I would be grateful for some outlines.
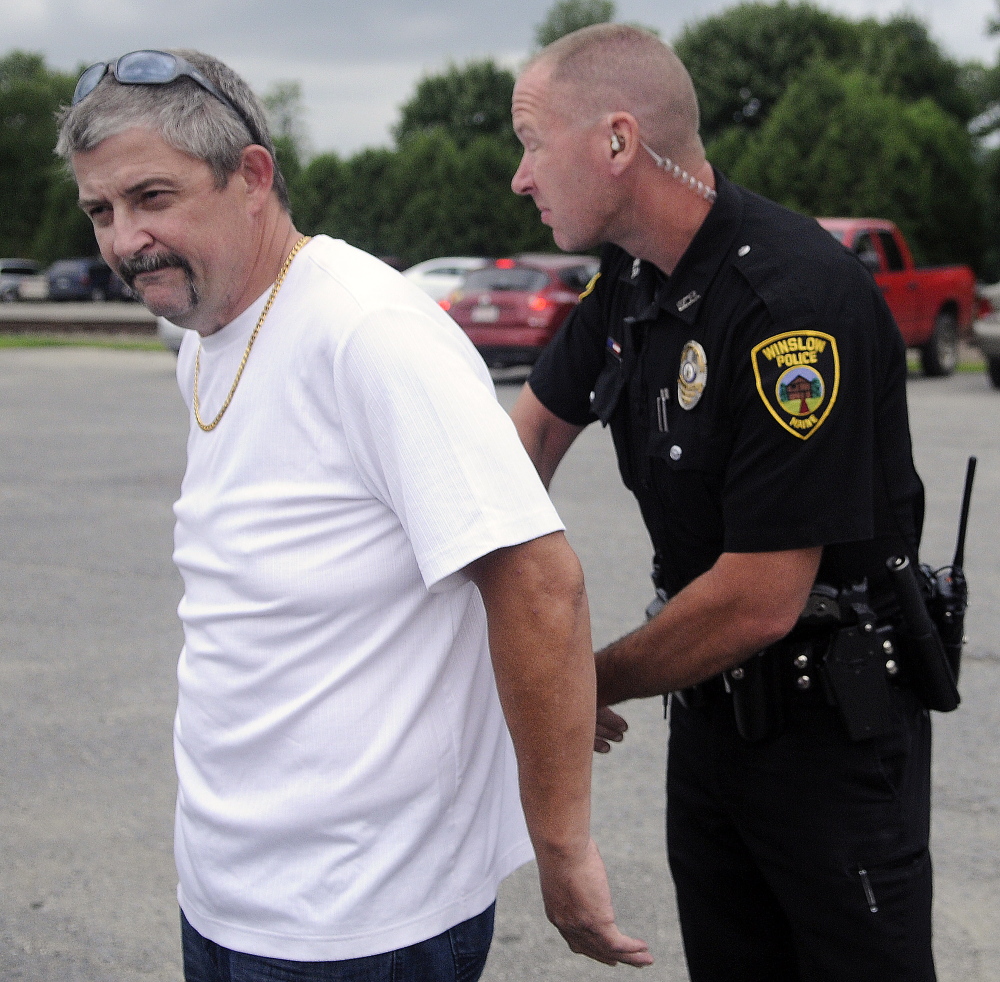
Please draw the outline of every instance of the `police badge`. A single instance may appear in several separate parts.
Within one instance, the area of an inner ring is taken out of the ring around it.
[[[678,401],[681,407],[686,410],[692,410],[700,399],[707,383],[707,357],[704,349],[700,343],[690,340],[685,346],[682,352],[677,385]]]
[[[768,410],[778,423],[791,434],[804,440],[814,434],[827,418],[836,400],[839,388],[839,356],[835,337],[822,332],[806,330],[788,332],[768,338],[752,349],[751,356],[758,391]]]

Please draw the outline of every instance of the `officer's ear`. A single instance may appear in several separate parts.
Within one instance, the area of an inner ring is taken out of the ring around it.
[[[635,157],[636,150],[640,148],[638,124],[634,116],[626,112],[616,112],[608,116],[605,130],[607,141],[606,154],[613,173],[619,174],[624,172]]]

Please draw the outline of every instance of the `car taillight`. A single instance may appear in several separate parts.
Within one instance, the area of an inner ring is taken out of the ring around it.
[[[993,314],[996,309],[990,301],[984,296],[977,296],[975,317],[980,318],[984,318]]]
[[[450,310],[452,304],[450,299],[443,299],[439,301],[439,306],[446,312]]]
[[[528,298],[527,304],[530,310],[538,312],[541,312],[545,310],[550,306],[550,302],[545,296],[538,294],[534,294]]]

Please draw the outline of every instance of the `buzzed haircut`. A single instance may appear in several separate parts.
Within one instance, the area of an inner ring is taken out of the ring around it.
[[[700,120],[697,99],[689,73],[672,49],[649,31],[625,24],[600,24],[577,30],[553,42],[534,57],[528,66],[541,63],[551,67],[550,83],[565,99],[564,112],[590,121],[602,114],[625,110],[635,116],[646,141],[660,152],[693,169],[704,160],[704,150],[698,132]]]

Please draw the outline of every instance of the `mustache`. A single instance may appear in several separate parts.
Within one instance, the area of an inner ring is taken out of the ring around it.
[[[193,271],[187,260],[179,254],[170,252],[151,254],[140,254],[121,261],[117,272],[121,278],[130,288],[134,288],[134,281],[137,276],[144,273],[150,273],[169,268],[178,268],[185,272],[189,282],[193,280]]]

